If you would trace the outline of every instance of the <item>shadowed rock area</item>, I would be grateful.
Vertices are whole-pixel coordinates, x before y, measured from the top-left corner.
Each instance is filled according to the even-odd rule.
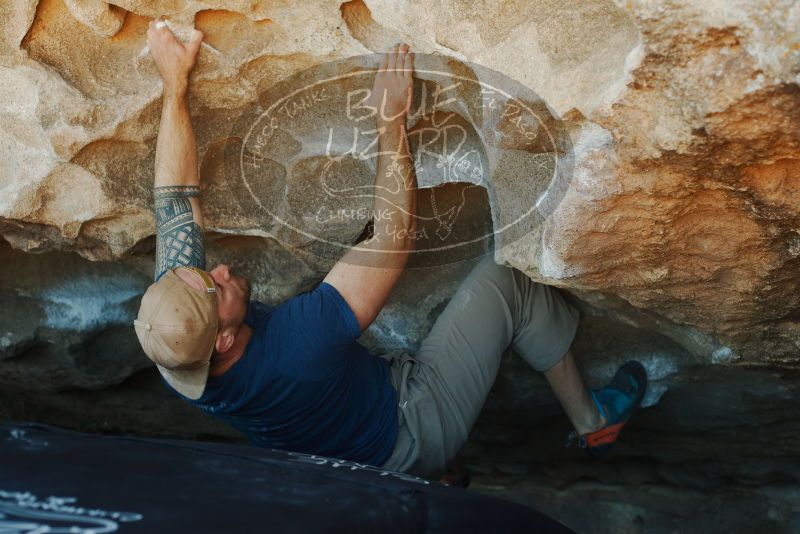
[[[368,161],[344,158],[329,168],[315,127],[347,127],[335,114],[295,117],[293,134],[274,139],[261,155],[263,168],[245,183],[231,172],[231,156],[248,149],[246,133],[236,127],[285,81],[348,58],[380,52],[401,39],[430,58],[427,66],[463,80],[488,83],[505,76],[523,89],[512,95],[536,111],[540,130],[526,138],[514,114],[495,116],[457,105],[481,98],[476,82],[457,89],[457,102],[441,109],[465,135],[454,158],[436,159],[450,150],[443,139],[425,137],[437,114],[420,115],[410,124],[414,149],[431,148],[418,162],[421,214],[431,222],[429,240],[472,241],[466,252],[433,251],[416,257],[389,304],[361,341],[377,354],[416,348],[478,256],[494,249],[496,260],[569,292],[584,312],[576,349],[589,383],[604,383],[619,363],[635,357],[645,364],[652,381],[645,408],[607,462],[589,462],[573,449],[561,449],[567,422],[543,380],[510,354],[464,455],[476,489],[534,505],[581,532],[797,531],[800,527],[800,478],[798,360],[800,337],[800,9],[794,1],[650,1],[472,2],[315,1],[296,6],[264,1],[126,0],[13,0],[0,4],[0,291],[0,412],[4,418],[39,421],[95,431],[237,440],[232,430],[169,397],[137,343],[130,323],[152,275],[154,239],[151,189],[162,85],[144,42],[148,21],[162,15],[180,37],[196,26],[207,35],[192,79],[191,104],[200,157],[210,265],[223,260],[253,280],[254,297],[273,304],[316,284],[337,258],[331,251],[275,222],[275,213],[345,247],[365,231],[366,220],[340,214],[358,212],[359,200],[340,198],[318,207],[312,178],[326,171],[328,189],[358,188],[370,180],[375,167]],[[418,73],[416,101],[445,87],[436,74]],[[490,235],[531,204],[539,206],[536,216],[509,232]],[[559,176],[542,196],[528,186],[535,173]],[[561,132],[554,142],[544,143],[549,131]]]

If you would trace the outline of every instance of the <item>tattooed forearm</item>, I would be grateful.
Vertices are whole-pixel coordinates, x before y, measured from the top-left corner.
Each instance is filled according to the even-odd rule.
[[[203,235],[203,229],[193,220],[193,211],[189,198],[199,196],[200,187],[196,186],[163,186],[154,189],[156,228],[157,228],[156,245],[155,279],[158,280],[166,271],[181,266],[192,266],[205,269],[205,257]]]

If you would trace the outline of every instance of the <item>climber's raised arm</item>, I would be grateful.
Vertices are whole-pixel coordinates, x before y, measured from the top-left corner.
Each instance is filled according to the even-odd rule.
[[[194,65],[203,35],[197,29],[188,43],[181,43],[162,20],[150,22],[147,37],[149,48],[163,82],[162,110],[155,157],[154,208],[157,228],[155,274],[156,281],[167,271],[179,266],[192,266],[205,270],[205,255],[203,237],[203,222],[199,199],[199,177],[196,142],[192,127],[187,97],[190,72]]]
[[[384,305],[406,265],[409,255],[415,248],[416,194],[416,179],[406,131],[406,120],[411,100],[413,77],[413,56],[406,45],[393,47],[383,58],[380,68],[376,75],[373,90],[368,103],[377,109],[377,125],[379,132],[379,152],[373,202],[373,236],[350,249],[323,280],[335,287],[351,307],[362,331],[373,321]]]

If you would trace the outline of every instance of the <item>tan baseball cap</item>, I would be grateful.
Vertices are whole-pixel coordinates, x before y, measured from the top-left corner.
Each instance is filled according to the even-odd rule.
[[[203,278],[206,289],[201,291],[190,286],[171,269],[158,281],[149,286],[143,297],[138,316],[134,323],[137,336],[146,355],[153,361],[168,384],[185,397],[195,400],[201,397],[205,389],[218,328],[217,305],[214,285],[207,273],[198,269],[190,268]]]

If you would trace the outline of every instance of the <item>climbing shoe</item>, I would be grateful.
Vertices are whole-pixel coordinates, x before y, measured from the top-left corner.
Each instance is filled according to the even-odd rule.
[[[568,435],[566,446],[570,446],[577,440],[578,446],[585,449],[590,456],[601,457],[606,456],[618,438],[623,427],[630,419],[637,408],[641,405],[647,387],[647,376],[644,367],[636,361],[629,361],[621,366],[609,384],[604,388],[597,390],[590,390],[591,395],[606,423],[604,427],[596,431],[581,435],[574,431]]]

